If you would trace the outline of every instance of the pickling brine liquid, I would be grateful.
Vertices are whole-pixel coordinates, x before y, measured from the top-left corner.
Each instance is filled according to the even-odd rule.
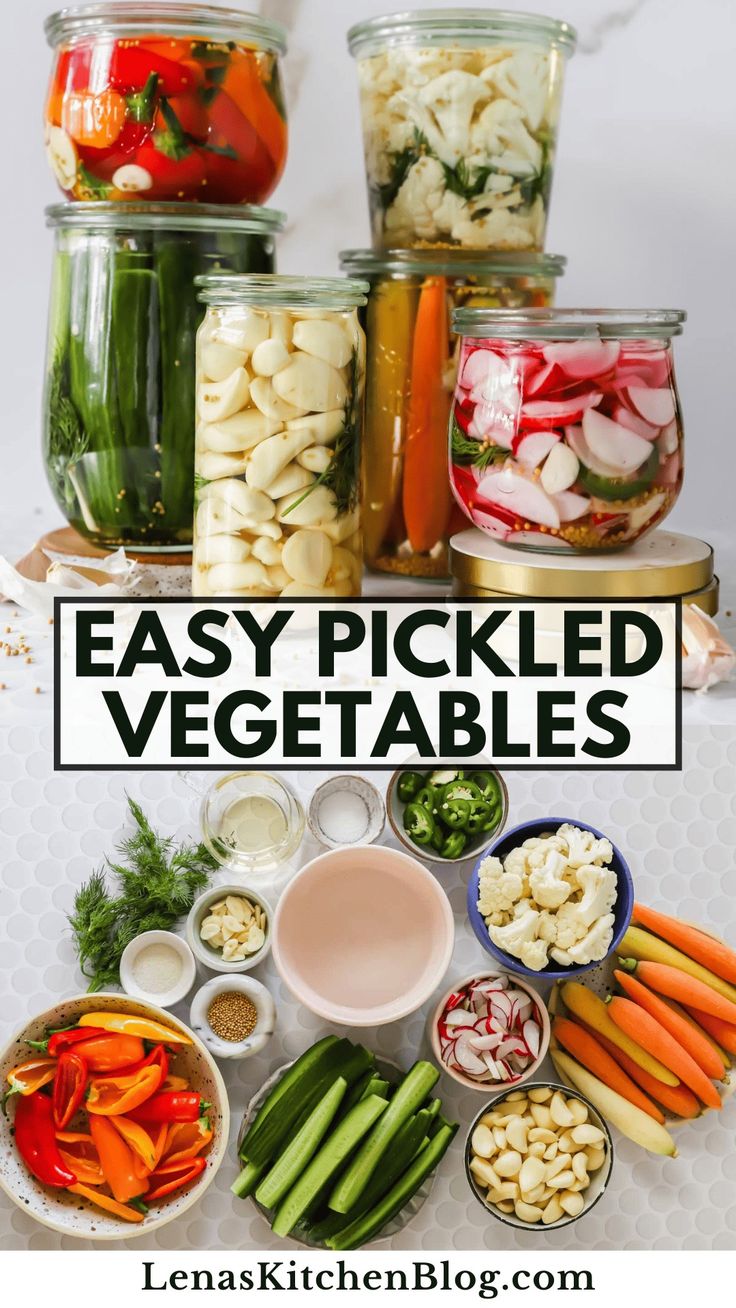
[[[227,843],[231,843],[238,850],[248,854],[256,854],[282,844],[287,834],[287,819],[282,809],[272,798],[262,795],[244,795],[227,806],[221,819],[220,838]]]

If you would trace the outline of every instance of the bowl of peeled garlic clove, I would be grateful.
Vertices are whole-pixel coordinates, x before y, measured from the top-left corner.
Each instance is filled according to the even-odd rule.
[[[207,968],[222,973],[243,973],[261,963],[270,951],[273,915],[273,908],[262,892],[246,885],[230,885],[211,887],[196,900],[188,916],[186,926],[186,939],[197,959]]]

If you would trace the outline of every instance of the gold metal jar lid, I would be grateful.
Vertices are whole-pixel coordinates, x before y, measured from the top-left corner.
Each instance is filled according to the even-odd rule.
[[[499,596],[533,599],[575,598],[626,599],[670,599],[704,591],[714,582],[713,549],[706,541],[658,529],[622,552],[561,555],[534,553],[505,545],[475,528],[457,534],[450,540],[450,568],[453,579],[453,593],[458,595]]]

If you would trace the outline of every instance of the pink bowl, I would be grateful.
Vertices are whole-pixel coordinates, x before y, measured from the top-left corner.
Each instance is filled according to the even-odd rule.
[[[336,1023],[357,1027],[382,1025],[406,1016],[421,1006],[440,983],[450,963],[454,940],[454,919],[447,896],[431,872],[407,854],[384,846],[365,845],[332,850],[313,859],[293,878],[280,899],[273,922],[273,958],[280,976],[299,1000],[314,1013]]]

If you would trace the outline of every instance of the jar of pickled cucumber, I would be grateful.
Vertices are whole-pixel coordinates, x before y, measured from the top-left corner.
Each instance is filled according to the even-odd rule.
[[[358,319],[358,308],[366,304],[367,283],[350,279],[271,276],[211,276],[198,279],[200,298],[208,308],[197,338],[197,412],[193,594],[198,595],[335,598],[360,594],[362,566],[360,457],[366,340]]]
[[[467,251],[386,251],[354,250],[341,254],[341,265],[347,273],[367,278],[371,287],[365,315],[367,339],[363,524],[365,562],[374,570],[421,578],[444,579],[449,575],[448,538],[465,525],[462,513],[453,500],[447,465],[447,432],[457,371],[458,339],[451,330],[450,319],[452,309],[468,305],[486,309],[544,307],[553,303],[556,283],[567,265],[564,257],[544,254],[486,253]]]

